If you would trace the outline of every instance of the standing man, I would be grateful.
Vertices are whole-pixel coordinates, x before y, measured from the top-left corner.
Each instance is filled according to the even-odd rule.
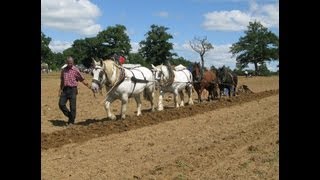
[[[81,74],[78,68],[75,67],[73,58],[69,56],[66,61],[67,66],[62,69],[60,78],[61,80],[59,92],[59,98],[60,96],[59,103],[59,107],[63,114],[68,117],[68,124],[74,124],[76,115],[76,97],[78,93],[77,87],[78,85],[78,81],[82,82],[83,84],[89,88],[90,88],[89,85]],[[66,106],[66,104],[69,99],[70,107],[70,111]]]

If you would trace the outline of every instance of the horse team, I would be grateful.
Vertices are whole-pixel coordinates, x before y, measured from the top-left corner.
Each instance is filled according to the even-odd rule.
[[[198,95],[199,102],[201,102],[201,94],[204,89],[209,90],[209,95],[208,100],[213,99],[218,96],[218,90],[220,90],[220,97],[223,90],[226,87],[229,91],[229,97],[232,90],[234,96],[235,94],[237,83],[237,76],[227,71],[227,69],[223,67],[214,72],[209,70],[202,72],[199,69],[199,64],[195,63],[192,69],[192,72],[182,65],[174,66],[161,64],[157,66],[152,65],[152,70],[139,65],[127,64],[121,65],[112,60],[98,61],[93,60],[93,69],[91,75],[93,76],[91,88],[94,94],[100,92],[105,85],[107,93],[104,103],[108,119],[116,119],[116,116],[111,112],[110,107],[113,101],[117,99],[121,99],[121,119],[125,119],[128,100],[129,98],[133,97],[137,104],[137,116],[141,115],[141,103],[140,94],[143,93],[143,97],[149,101],[151,105],[151,111],[156,110],[153,102],[155,90],[159,89],[160,93],[157,107],[159,111],[163,110],[163,97],[165,93],[173,93],[174,97],[174,103],[176,108],[180,107],[185,105],[184,98],[184,91],[187,92],[189,106],[193,104],[192,95],[194,88]],[[180,98],[180,103],[178,102]]]

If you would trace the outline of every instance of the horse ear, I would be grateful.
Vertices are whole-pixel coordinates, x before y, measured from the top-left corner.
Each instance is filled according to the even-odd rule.
[[[151,66],[153,69],[157,69],[156,68],[152,63]]]
[[[100,61],[96,61],[93,57],[92,59],[93,59],[94,66],[97,66],[99,62]]]

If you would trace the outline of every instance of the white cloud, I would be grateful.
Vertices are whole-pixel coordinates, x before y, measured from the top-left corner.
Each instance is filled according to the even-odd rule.
[[[216,68],[224,66],[222,65],[229,66],[233,70],[236,66],[236,57],[232,57],[232,54],[229,52],[232,45],[230,44],[215,45],[213,44],[214,49],[209,51],[205,54],[204,60],[205,62],[204,63],[205,67],[211,67],[213,64]],[[187,42],[183,44],[174,43],[174,51],[178,53],[178,55],[192,62],[200,62],[200,55],[191,49],[190,45]],[[277,67],[278,63],[279,62],[267,62],[267,66],[269,70],[275,71],[279,68]],[[250,63],[248,69],[254,69],[254,66]]]
[[[250,6],[249,10],[244,12],[239,10],[223,11],[215,11],[204,14],[205,20],[202,25],[206,30],[234,31],[242,31],[246,29],[250,21],[256,20],[260,22],[265,26],[269,28],[274,27],[279,28],[279,2],[272,4],[259,5],[254,1],[250,1]]]
[[[53,28],[59,30],[76,32],[82,35],[89,36],[95,36],[98,32],[102,30],[101,25],[96,23],[95,21],[97,17],[101,16],[101,12],[99,8],[88,0],[41,0],[41,24],[46,27]]]
[[[217,45],[212,44],[214,48],[212,51],[212,49],[206,53],[204,58],[205,60],[205,67],[209,67],[213,65],[216,67],[220,67],[224,65],[229,66],[232,68],[236,67],[235,66],[235,58],[231,58],[232,54],[230,52],[229,54],[229,49],[231,46],[231,44]],[[200,55],[193,50],[190,46],[188,42],[186,42],[183,44],[174,43],[174,48],[175,52],[177,52],[179,56],[181,56],[188,60],[192,62],[200,62]]]
[[[131,53],[137,53],[139,48],[140,48],[139,43],[137,42],[132,42],[130,43],[132,48],[131,51]]]
[[[231,53],[229,53],[231,45],[232,44],[225,44],[223,45],[213,45],[214,49],[209,51],[205,56],[205,66],[209,67],[213,65],[216,67],[220,67],[224,65],[227,66],[228,66],[232,69],[235,68],[236,61],[234,56],[233,58]]]
[[[51,41],[49,45],[49,47],[52,51],[56,53],[61,52],[61,53],[66,49],[71,47],[72,46],[72,42],[64,42],[57,40],[55,41]]]
[[[160,17],[167,18],[169,15],[170,14],[166,11],[161,11],[156,13],[153,15]]]

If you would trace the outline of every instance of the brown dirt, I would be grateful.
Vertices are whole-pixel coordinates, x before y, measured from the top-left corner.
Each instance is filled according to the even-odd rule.
[[[167,102],[165,112],[146,112],[150,104],[143,102],[144,111],[141,117],[135,117],[136,106],[134,100],[129,103],[129,116],[126,120],[108,121],[102,105],[97,103],[104,97],[93,98],[89,90],[80,85],[78,100],[77,124],[71,127],[62,126],[66,120],[58,109],[57,104],[58,99],[57,95],[59,83],[57,74],[50,74],[42,77],[42,130],[41,137],[42,151],[41,155],[42,167],[42,179],[278,179],[279,167],[278,126],[279,114],[278,77],[269,77],[239,78],[239,85],[246,84],[255,94],[242,94],[230,99],[224,98],[219,101],[197,104],[173,110],[173,101]],[[119,112],[119,101],[113,104],[114,112]]]

